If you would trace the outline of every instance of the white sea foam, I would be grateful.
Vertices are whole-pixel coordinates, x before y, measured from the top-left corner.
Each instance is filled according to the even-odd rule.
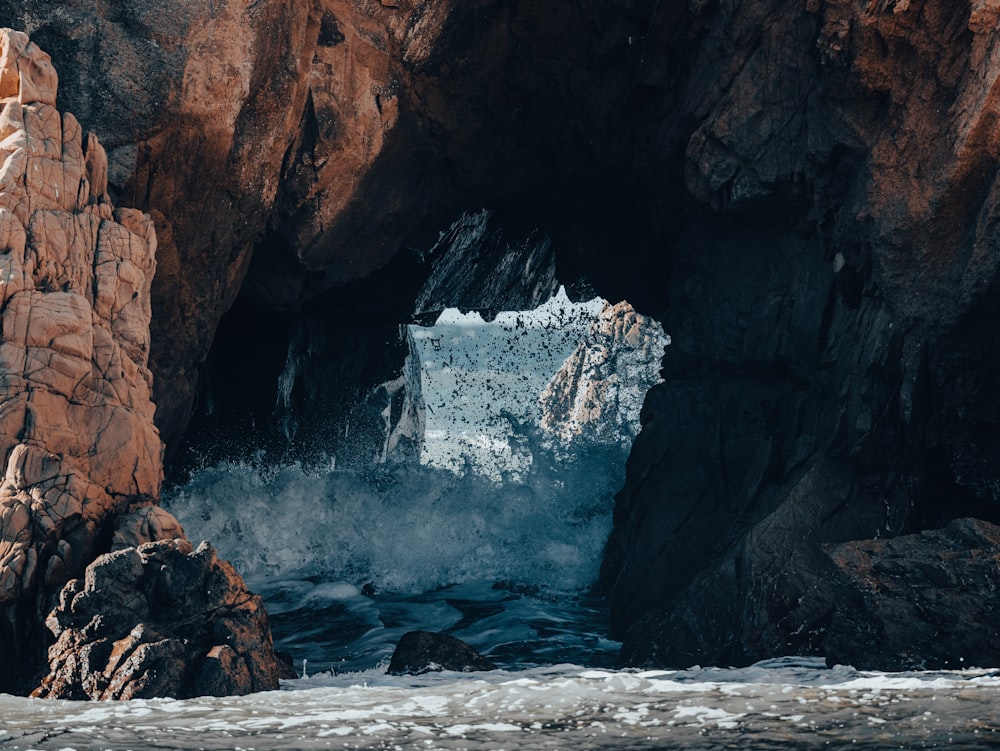
[[[284,691],[223,699],[157,700],[93,705],[0,696],[0,745],[11,749],[244,748],[421,748],[444,749],[553,748],[598,749],[645,747],[699,749],[776,747],[787,748],[861,747],[871,749],[949,746],[965,749],[992,749],[1000,739],[1000,723],[993,708],[1000,692],[1000,677],[993,671],[894,674],[862,673],[849,668],[827,669],[817,660],[771,661],[740,670],[635,671],[585,670],[568,664],[523,671],[393,677],[376,670],[284,682]]]

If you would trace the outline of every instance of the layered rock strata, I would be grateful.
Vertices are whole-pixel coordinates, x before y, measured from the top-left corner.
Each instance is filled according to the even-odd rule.
[[[108,629],[137,626],[123,614],[101,620],[105,605],[100,594],[78,586],[85,569],[100,553],[166,538],[190,548],[179,525],[168,513],[152,506],[158,498],[163,474],[161,441],[154,425],[149,358],[150,288],[155,268],[156,237],[151,217],[135,209],[114,209],[107,197],[107,157],[96,136],[84,136],[74,116],[56,111],[57,76],[49,57],[22,32],[0,29],[0,273],[0,452],[5,464],[0,503],[0,691],[28,691],[42,675],[47,638],[42,623],[60,592],[69,615],[54,617],[57,633],[69,633],[67,624],[89,614],[101,622],[58,643],[50,654],[58,666],[85,653],[84,642],[109,637]],[[271,646],[265,620],[253,634],[259,644]],[[277,685],[273,672],[270,680],[231,686],[235,689]],[[229,590],[241,591],[242,582],[229,570]],[[123,682],[122,667],[107,679]],[[167,608],[173,601],[167,596],[156,601]],[[225,627],[212,636],[225,642]],[[69,695],[51,688],[51,695]]]

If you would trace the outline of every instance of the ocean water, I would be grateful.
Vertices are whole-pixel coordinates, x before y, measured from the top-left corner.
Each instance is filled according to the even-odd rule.
[[[568,446],[539,429],[538,394],[588,331],[602,304],[568,309],[564,299],[534,315],[501,317],[496,324],[451,310],[438,327],[415,331],[422,367],[428,434],[422,463],[389,463],[360,470],[335,469],[335,461],[310,466],[227,463],[204,467],[164,499],[193,540],[209,539],[265,599],[277,645],[291,656],[300,678],[282,682],[281,690],[242,697],[91,704],[0,696],[0,749],[127,749],[625,749],[1000,748],[1000,670],[883,674],[825,665],[821,659],[790,657],[743,668],[697,667],[676,671],[622,669],[618,664],[619,644],[608,638],[606,604],[591,592],[611,523],[613,496],[621,485],[628,441],[607,444],[581,437]],[[401,634],[414,629],[448,631],[476,647],[499,667],[491,672],[386,676],[388,659]]]
[[[416,677],[389,677],[376,668],[359,673],[329,674],[285,682],[281,691],[224,699],[154,700],[93,704],[0,696],[0,745],[13,749],[436,749],[489,751],[531,749],[914,749],[925,748],[990,749],[1000,746],[1000,722],[996,708],[1000,692],[1000,673],[988,670],[941,673],[884,674],[863,672],[844,667],[827,669],[817,660],[783,658],[742,669],[694,668],[682,671],[604,670],[565,665],[471,674],[440,673]]]

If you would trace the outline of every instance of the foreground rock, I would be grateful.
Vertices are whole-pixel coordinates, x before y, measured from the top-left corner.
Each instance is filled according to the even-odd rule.
[[[150,285],[155,267],[156,238],[150,218],[137,210],[114,208],[107,200],[107,164],[104,150],[93,135],[85,138],[74,116],[55,110],[57,78],[48,56],[21,33],[0,29],[0,280],[2,340],[0,347],[0,455],[6,463],[0,493],[0,690],[26,690],[44,655],[43,618],[53,595],[95,557],[117,514],[158,496],[162,475],[162,447],[154,424],[149,357]]]
[[[51,641],[43,622],[59,596],[62,602],[48,622],[60,640],[49,654],[55,663],[39,695],[102,698],[184,692],[196,679],[206,692],[241,692],[274,685],[270,636],[258,601],[247,594],[238,575],[206,548],[193,554],[176,519],[155,505],[161,489],[163,448],[154,421],[149,360],[150,288],[155,268],[156,237],[150,216],[133,209],[114,209],[107,196],[107,154],[93,134],[85,138],[74,116],[56,111],[57,77],[47,54],[20,32],[0,28],[0,454],[6,466],[0,485],[0,691],[28,693],[46,672],[46,648]],[[87,568],[101,553],[138,544],[144,553],[115,553]],[[170,627],[168,610],[186,623]],[[141,547],[164,538],[166,547]]]
[[[472,672],[494,670],[496,666],[463,641],[448,634],[423,631],[413,631],[403,635],[391,658],[388,673],[392,675],[419,675],[427,672],[442,671]]]
[[[829,548],[829,555],[842,574],[843,583],[825,646],[828,664],[849,664],[861,669],[892,671],[994,666],[1000,665],[1000,531],[1000,526],[972,519],[958,519],[944,528],[891,539],[850,542]]]
[[[143,544],[101,556],[87,568],[85,578],[71,580],[61,592],[59,603],[46,622],[58,639],[50,649],[51,671],[32,696],[67,699],[117,699],[239,695],[277,688],[282,671],[273,651],[267,617],[259,597],[249,593],[231,565],[218,559],[213,548],[204,542],[194,551],[189,541],[177,539]]]

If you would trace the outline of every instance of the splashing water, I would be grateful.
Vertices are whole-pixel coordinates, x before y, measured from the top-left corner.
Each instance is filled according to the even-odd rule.
[[[524,645],[507,649],[508,664],[566,660],[567,655],[539,649],[537,631],[544,630],[579,659],[583,641],[593,646],[604,628],[592,621],[606,617],[595,604],[585,605],[611,525],[609,501],[622,479],[607,468],[623,466],[621,447],[592,446],[569,457],[536,448],[530,470],[517,482],[496,482],[481,475],[412,464],[379,466],[365,471],[306,469],[299,465],[262,468],[244,464],[223,464],[199,471],[165,502],[193,537],[209,539],[265,598],[279,647],[317,666],[336,663],[363,670],[387,655],[404,626],[434,630],[453,629],[464,620],[479,624],[459,636],[490,651],[514,641]],[[596,661],[605,664],[616,645],[607,642]],[[540,627],[524,634],[523,619]],[[579,639],[564,638],[574,627],[580,630]]]
[[[551,402],[574,406],[547,437],[537,427],[538,392],[578,344],[567,340],[551,355],[542,348],[528,371],[504,375],[491,358],[479,359],[480,374],[507,403],[496,409],[457,391],[453,402],[489,416],[472,428],[461,422],[448,399],[429,399],[427,464],[383,465],[360,471],[228,463],[202,469],[165,500],[193,538],[211,539],[265,598],[279,647],[290,653],[303,678],[283,682],[282,691],[242,697],[138,701],[98,705],[0,696],[0,747],[15,749],[408,749],[491,750],[523,748],[594,750],[625,748],[708,749],[931,748],[990,749],[1000,744],[1000,675],[994,670],[896,674],[862,672],[801,658],[773,660],[743,669],[698,668],[680,671],[614,670],[617,644],[605,638],[603,604],[588,595],[610,525],[611,497],[620,485],[625,450],[619,442],[584,441],[578,429],[592,412],[587,402],[567,397],[564,379],[550,389]],[[385,675],[386,659],[401,634],[415,628],[449,631],[486,654],[502,668],[490,672],[396,677]],[[435,350],[437,359],[425,361],[425,384],[462,385],[452,359],[445,370],[444,357],[476,346],[466,332],[486,325],[459,319],[443,329],[416,332],[422,353]],[[538,352],[535,330],[523,336],[515,326],[492,337],[498,345],[514,334]],[[576,360],[598,374],[606,359],[578,351]],[[448,353],[449,340],[458,337],[458,349]]]
[[[590,665],[610,665],[617,645],[603,637],[606,612],[586,591],[594,583],[610,528],[613,496],[621,486],[629,439],[637,428],[638,410],[614,408],[601,416],[618,427],[595,438],[576,429],[568,439],[540,426],[548,415],[541,394],[568,364],[575,365],[591,339],[604,355],[629,349],[631,367],[613,375],[618,391],[633,391],[629,403],[635,405],[655,378],[665,338],[657,324],[646,350],[608,334],[608,321],[635,321],[635,313],[599,300],[574,305],[562,291],[539,309],[524,313],[501,313],[489,324],[477,314],[445,311],[433,328],[411,327],[411,357],[419,358],[427,431],[420,462],[374,465],[362,470],[337,470],[296,464],[266,467],[229,463],[202,469],[164,502],[192,536],[211,540],[265,598],[279,647],[319,668],[367,669],[385,657],[406,629],[450,630],[509,668],[570,660]],[[580,380],[562,379],[562,394]]]

